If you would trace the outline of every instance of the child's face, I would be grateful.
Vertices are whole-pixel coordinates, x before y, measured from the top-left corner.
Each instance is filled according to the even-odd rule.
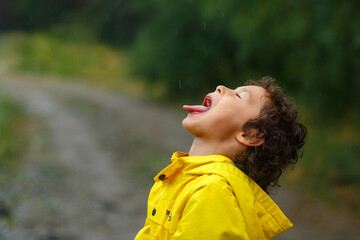
[[[183,120],[183,127],[197,137],[207,138],[209,140],[213,140],[222,141],[233,137],[240,132],[242,132],[242,125],[251,119],[257,118],[263,105],[267,99],[267,93],[264,88],[257,86],[245,86],[239,87],[233,90],[223,86],[218,86],[215,91],[206,96],[203,105],[187,106],[186,104],[183,108],[189,112],[188,116]]]

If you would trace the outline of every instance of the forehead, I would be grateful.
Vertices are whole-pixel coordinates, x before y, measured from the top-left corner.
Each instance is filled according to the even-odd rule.
[[[249,94],[249,100],[254,103],[262,103],[266,101],[268,96],[268,92],[262,87],[258,86],[254,86],[250,85],[251,86],[242,86],[235,89],[235,91],[244,92],[248,92]]]

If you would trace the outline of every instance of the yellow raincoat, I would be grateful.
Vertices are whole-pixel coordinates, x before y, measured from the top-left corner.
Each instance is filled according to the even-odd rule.
[[[253,240],[271,239],[275,236],[290,228],[292,224],[271,199],[254,181],[232,164],[233,163],[229,158],[219,155],[188,157],[185,153],[175,152],[172,157],[172,163],[158,174],[154,179],[155,183],[150,192],[148,203],[147,218],[144,226],[137,235],[135,240],[157,239],[161,240],[170,239],[174,240],[197,239],[204,239],[208,240],[217,239],[249,239]]]

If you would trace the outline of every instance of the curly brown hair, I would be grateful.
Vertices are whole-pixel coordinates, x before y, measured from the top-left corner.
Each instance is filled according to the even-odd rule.
[[[268,193],[268,187],[280,186],[278,182],[279,178],[282,174],[283,170],[287,168],[290,164],[295,164],[299,158],[303,156],[302,148],[307,138],[307,128],[302,124],[298,122],[300,117],[294,104],[288,101],[284,94],[282,89],[274,84],[274,80],[270,77],[264,77],[258,81],[249,81],[244,84],[247,85],[262,86],[267,92],[268,98],[261,110],[259,116],[255,119],[250,120],[243,125],[243,131],[247,132],[251,129],[256,129],[259,137],[264,138],[263,144],[258,147],[248,147],[241,157],[237,157],[235,164],[245,173],[257,183],[264,191]]]

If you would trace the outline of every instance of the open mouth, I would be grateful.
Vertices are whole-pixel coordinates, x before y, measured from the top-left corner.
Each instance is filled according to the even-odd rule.
[[[208,93],[205,98],[202,104],[203,105],[185,105],[184,104],[183,109],[189,111],[191,113],[200,113],[207,112],[210,108],[212,104],[212,100],[209,94]]]

